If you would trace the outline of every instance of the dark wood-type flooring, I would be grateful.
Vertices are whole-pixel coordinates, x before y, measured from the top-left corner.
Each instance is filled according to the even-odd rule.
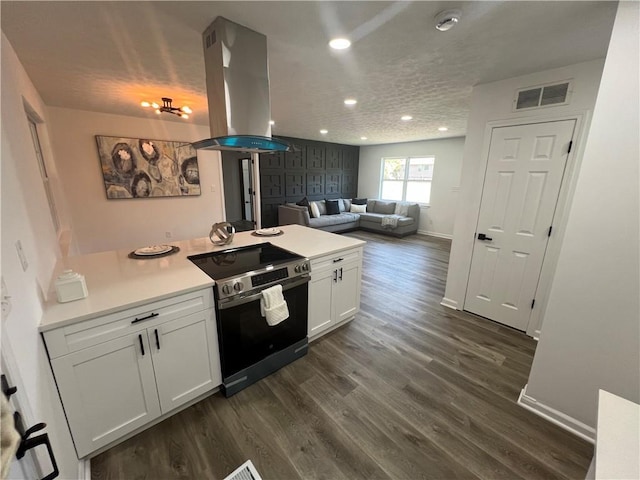
[[[423,479],[483,478],[488,479],[548,479],[559,478],[584,479],[594,447],[515,404],[520,391],[526,383],[536,343],[522,333],[484,319],[442,307],[450,245],[448,241],[420,235],[397,239],[365,232],[352,232],[347,235],[366,240],[360,313],[352,322],[312,343],[308,355],[226,400],[219,392],[91,460],[92,479],[222,479],[249,458],[264,479]]]

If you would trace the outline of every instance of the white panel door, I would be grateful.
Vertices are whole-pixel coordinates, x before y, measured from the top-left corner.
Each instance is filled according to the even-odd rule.
[[[146,330],[138,332],[60,357],[51,361],[58,386],[78,455],[81,458],[103,446],[146,424],[160,415],[160,407],[155,382],[150,350]]]
[[[464,309],[520,330],[525,330],[529,319],[556,206],[576,120],[493,128],[470,273]]]
[[[217,347],[218,343],[213,309],[209,309],[168,322],[148,330],[159,398],[162,412],[164,414],[220,385],[221,377]]]

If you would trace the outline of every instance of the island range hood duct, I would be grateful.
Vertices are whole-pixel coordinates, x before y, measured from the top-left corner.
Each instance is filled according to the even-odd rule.
[[[195,149],[214,150],[228,150],[242,152],[258,153],[280,151],[292,151],[292,147],[288,142],[271,137],[269,83],[266,36],[218,16],[203,34],[203,41],[211,138],[192,143]]]

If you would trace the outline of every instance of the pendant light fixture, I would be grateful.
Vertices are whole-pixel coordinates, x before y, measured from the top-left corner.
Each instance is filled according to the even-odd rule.
[[[164,97],[161,99],[163,103],[162,106],[154,102],[141,101],[141,106],[147,108],[151,107],[155,109],[155,114],[160,114],[164,112],[173,114],[185,119],[189,118],[188,114],[192,113],[192,109],[187,106],[177,107],[172,106],[172,99],[170,98]]]

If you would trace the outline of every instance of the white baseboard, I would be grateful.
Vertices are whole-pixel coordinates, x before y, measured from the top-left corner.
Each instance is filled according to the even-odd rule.
[[[459,310],[458,306],[458,302],[453,300],[446,297],[443,297],[442,301],[439,303],[444,306],[455,310]]]
[[[451,234],[447,234],[429,231],[419,229],[417,232],[419,234],[427,235],[436,237],[441,238],[452,240],[453,236]]]
[[[526,394],[527,384],[520,393],[517,403],[524,408],[532,412],[550,422],[591,443],[595,444],[596,433],[595,429],[559,411],[540,402]]]
[[[83,459],[85,460],[80,460],[79,466],[79,470],[78,479],[83,480],[91,480],[91,471],[90,460],[88,459]]]

